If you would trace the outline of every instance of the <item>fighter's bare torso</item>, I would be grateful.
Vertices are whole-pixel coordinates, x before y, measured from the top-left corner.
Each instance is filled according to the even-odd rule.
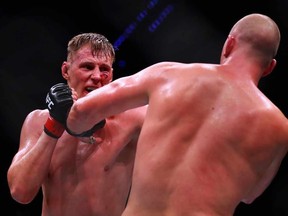
[[[137,140],[139,135],[144,117],[144,107],[120,114],[106,119],[106,124],[104,128],[96,132],[94,135],[101,143],[91,144],[84,143],[76,138],[69,135],[65,132],[58,141],[54,150],[49,170],[49,173],[42,187],[43,195],[43,202],[42,215],[47,216],[51,215],[56,216],[62,216],[67,215],[72,216],[77,215],[90,216],[94,215],[113,216],[119,216],[125,207],[130,187],[134,160]],[[38,119],[39,128],[37,133],[39,137],[43,130],[43,124],[46,120],[48,115],[48,111],[36,110],[27,117],[27,122],[31,119]],[[143,111],[142,115],[137,114]]]
[[[251,202],[264,191],[276,173],[287,150],[288,132],[287,121],[284,115],[251,83],[235,79],[229,79],[230,75],[225,73],[225,67],[220,68],[212,65],[185,65],[165,63],[150,70],[152,76],[161,74],[160,78],[150,79],[149,107],[139,141],[135,165],[134,180],[128,206],[124,212],[123,216],[166,216],[186,215],[201,216],[221,215],[232,216],[235,207],[240,201]],[[173,82],[174,77],[177,77],[177,81]]]

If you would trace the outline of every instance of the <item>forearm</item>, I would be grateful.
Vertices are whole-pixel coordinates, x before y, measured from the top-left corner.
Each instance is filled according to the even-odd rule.
[[[93,126],[103,120],[103,118],[97,117],[97,113],[99,112],[94,111],[98,109],[96,107],[89,108],[89,106],[85,105],[78,100],[78,101],[74,103],[70,110],[66,123],[67,129],[74,133],[79,134],[85,131],[86,131],[90,130]]]
[[[37,194],[45,178],[47,177],[50,163],[57,140],[48,136],[43,132],[36,144],[31,147],[28,146],[24,148],[16,154],[8,171],[7,176],[9,186],[11,195],[17,202],[24,203],[28,203],[32,201]]]

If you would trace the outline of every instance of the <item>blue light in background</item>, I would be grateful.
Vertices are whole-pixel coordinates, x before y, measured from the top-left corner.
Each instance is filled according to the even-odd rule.
[[[117,38],[113,45],[115,49],[115,50],[119,50],[119,47],[132,35],[135,30],[143,20],[149,16],[151,10],[155,8],[155,7],[159,2],[159,0],[151,0],[145,8],[137,14],[136,19],[131,22],[125,29],[123,33]],[[165,6],[163,10],[162,9],[158,16],[153,22],[148,25],[148,31],[152,33],[154,33],[156,30],[163,22],[167,17],[174,9],[174,5],[170,4]],[[123,69],[126,65],[126,61],[124,60],[118,60],[118,66]]]

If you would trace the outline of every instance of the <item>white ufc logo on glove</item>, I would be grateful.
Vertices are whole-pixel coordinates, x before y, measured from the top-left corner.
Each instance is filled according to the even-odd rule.
[[[55,105],[54,104],[51,100],[51,98],[49,96],[48,94],[46,97],[46,104],[49,104],[47,105],[49,110],[51,110],[51,106]]]

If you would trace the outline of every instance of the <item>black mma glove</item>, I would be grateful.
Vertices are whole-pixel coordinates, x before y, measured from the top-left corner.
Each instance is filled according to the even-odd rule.
[[[46,104],[49,111],[50,116],[48,118],[44,126],[44,132],[48,135],[54,138],[59,138],[63,133],[64,132],[66,123],[67,115],[70,109],[73,104],[72,92],[70,88],[67,84],[62,83],[58,83],[50,88],[50,90],[47,94],[46,99]]]
[[[70,135],[78,137],[89,137],[93,135],[95,131],[99,130],[99,129],[103,128],[106,123],[106,120],[105,119],[96,124],[90,129],[81,133],[78,134],[73,132],[69,130],[69,127],[68,129],[66,125],[66,129],[66,130]]]

